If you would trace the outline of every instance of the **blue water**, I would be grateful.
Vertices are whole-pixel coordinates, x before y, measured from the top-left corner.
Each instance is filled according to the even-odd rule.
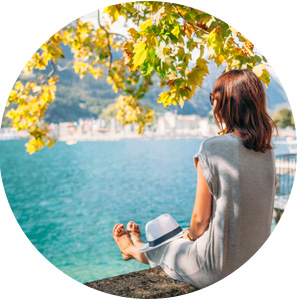
[[[127,262],[123,261],[119,250],[112,237],[112,229],[115,223],[125,223],[133,219],[140,225],[143,237],[145,223],[163,213],[170,213],[182,227],[188,227],[194,202],[196,183],[196,172],[193,165],[193,156],[198,150],[202,140],[180,140],[144,141],[123,140],[108,142],[80,142],[75,145],[69,146],[60,141],[51,149],[45,149],[31,156],[25,150],[25,141],[0,141],[0,168],[6,195],[13,212],[25,234],[36,248],[52,263],[63,272],[80,282],[86,282],[142,269],[149,267],[134,260]]]

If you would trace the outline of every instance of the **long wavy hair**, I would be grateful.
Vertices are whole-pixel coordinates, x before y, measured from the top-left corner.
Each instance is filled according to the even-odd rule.
[[[277,126],[268,114],[266,108],[266,95],[262,84],[258,77],[251,71],[247,69],[241,70],[232,70],[224,73],[215,82],[212,93],[212,97],[218,101],[213,113],[216,122],[221,130],[219,134],[229,133],[237,129],[240,133],[245,147],[252,150],[265,153],[267,149],[274,149],[271,145],[271,141],[273,134],[273,129],[275,129],[278,136],[278,131]],[[222,127],[224,123],[225,128]]]

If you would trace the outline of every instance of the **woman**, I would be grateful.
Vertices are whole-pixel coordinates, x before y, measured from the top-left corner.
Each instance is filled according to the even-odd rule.
[[[183,237],[172,241],[150,251],[141,253],[139,249],[145,245],[141,240],[141,235],[139,227],[135,222],[129,222],[126,231],[122,224],[116,224],[113,231],[113,236],[121,251],[125,260],[133,258],[152,266],[160,265],[172,278],[188,282],[199,288],[205,287],[223,278],[233,272],[250,258],[263,244],[270,235],[275,191],[275,160],[274,151],[270,143],[274,128],[277,132],[277,127],[266,111],[266,100],[264,88],[256,75],[249,70],[232,70],[221,75],[215,82],[210,99],[213,109],[214,117],[221,130],[218,136],[208,138],[202,142],[199,152],[194,156],[194,161],[197,172],[197,184],[195,202],[192,214],[189,230],[185,231]]]

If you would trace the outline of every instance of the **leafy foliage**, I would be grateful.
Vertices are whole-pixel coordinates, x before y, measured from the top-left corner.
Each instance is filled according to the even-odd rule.
[[[272,118],[279,127],[285,128],[289,126],[291,127],[295,127],[295,123],[293,117],[292,111],[290,109],[282,108],[284,109],[280,109],[276,114],[272,115]]]
[[[55,76],[48,78],[48,80],[40,85],[29,82],[24,86],[21,82],[17,82],[14,87],[9,96],[9,101],[13,103],[17,103],[18,105],[16,109],[12,109],[7,113],[7,117],[13,119],[12,126],[16,128],[18,131],[26,129],[31,136],[31,138],[27,144],[27,151],[31,154],[41,149],[46,145],[50,147],[55,143],[55,140],[49,137],[45,138],[48,132],[46,124],[42,120],[45,111],[50,103],[55,100],[56,85],[58,78],[57,74]]]
[[[149,1],[142,1],[119,4],[107,7],[104,11],[110,18],[112,24],[122,16],[127,21],[131,20],[137,28],[129,28],[130,39],[110,31],[110,24],[102,25],[98,14],[98,26],[94,26],[91,22],[84,22],[80,19],[56,33],[34,54],[23,70],[24,73],[32,72],[34,69],[45,70],[48,65],[52,65],[52,70],[48,76],[40,79],[39,83],[28,82],[24,87],[20,82],[16,83],[9,98],[8,104],[17,102],[18,108],[11,108],[7,116],[13,119],[13,126],[19,130],[27,129],[32,137],[26,148],[31,154],[46,145],[50,146],[55,142],[48,136],[46,124],[42,120],[45,112],[51,102],[55,99],[57,76],[52,76],[56,69],[56,62],[65,56],[62,45],[69,46],[74,55],[73,68],[81,79],[89,73],[96,79],[105,77],[103,67],[107,69],[107,81],[119,96],[116,103],[117,112],[116,116],[118,120],[124,124],[135,123],[137,132],[142,134],[146,124],[151,124],[155,112],[146,105],[141,105],[141,101],[149,90],[149,86],[153,84],[153,78],[156,73],[159,77],[161,87],[168,87],[158,96],[158,100],[165,108],[175,104],[183,107],[186,101],[192,98],[198,88],[202,87],[203,79],[209,75],[208,66],[208,60],[212,60],[219,66],[225,64],[225,70],[249,68],[262,80],[267,87],[270,81],[270,77],[266,69],[266,59],[254,51],[254,45],[235,29],[213,16],[202,11],[178,4]],[[123,55],[119,60],[113,60],[112,51],[122,51]],[[195,63],[192,59],[192,51],[199,53]],[[204,59],[205,50],[209,52],[209,59]]]

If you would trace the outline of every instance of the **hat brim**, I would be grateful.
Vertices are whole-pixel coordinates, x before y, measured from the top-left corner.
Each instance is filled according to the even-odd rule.
[[[184,231],[188,229],[189,228],[186,228],[184,229],[179,233],[173,237],[155,246],[151,247],[149,245],[149,243],[148,243],[143,247],[138,250],[141,252],[146,252],[157,248],[167,243],[179,238],[183,236]]]

